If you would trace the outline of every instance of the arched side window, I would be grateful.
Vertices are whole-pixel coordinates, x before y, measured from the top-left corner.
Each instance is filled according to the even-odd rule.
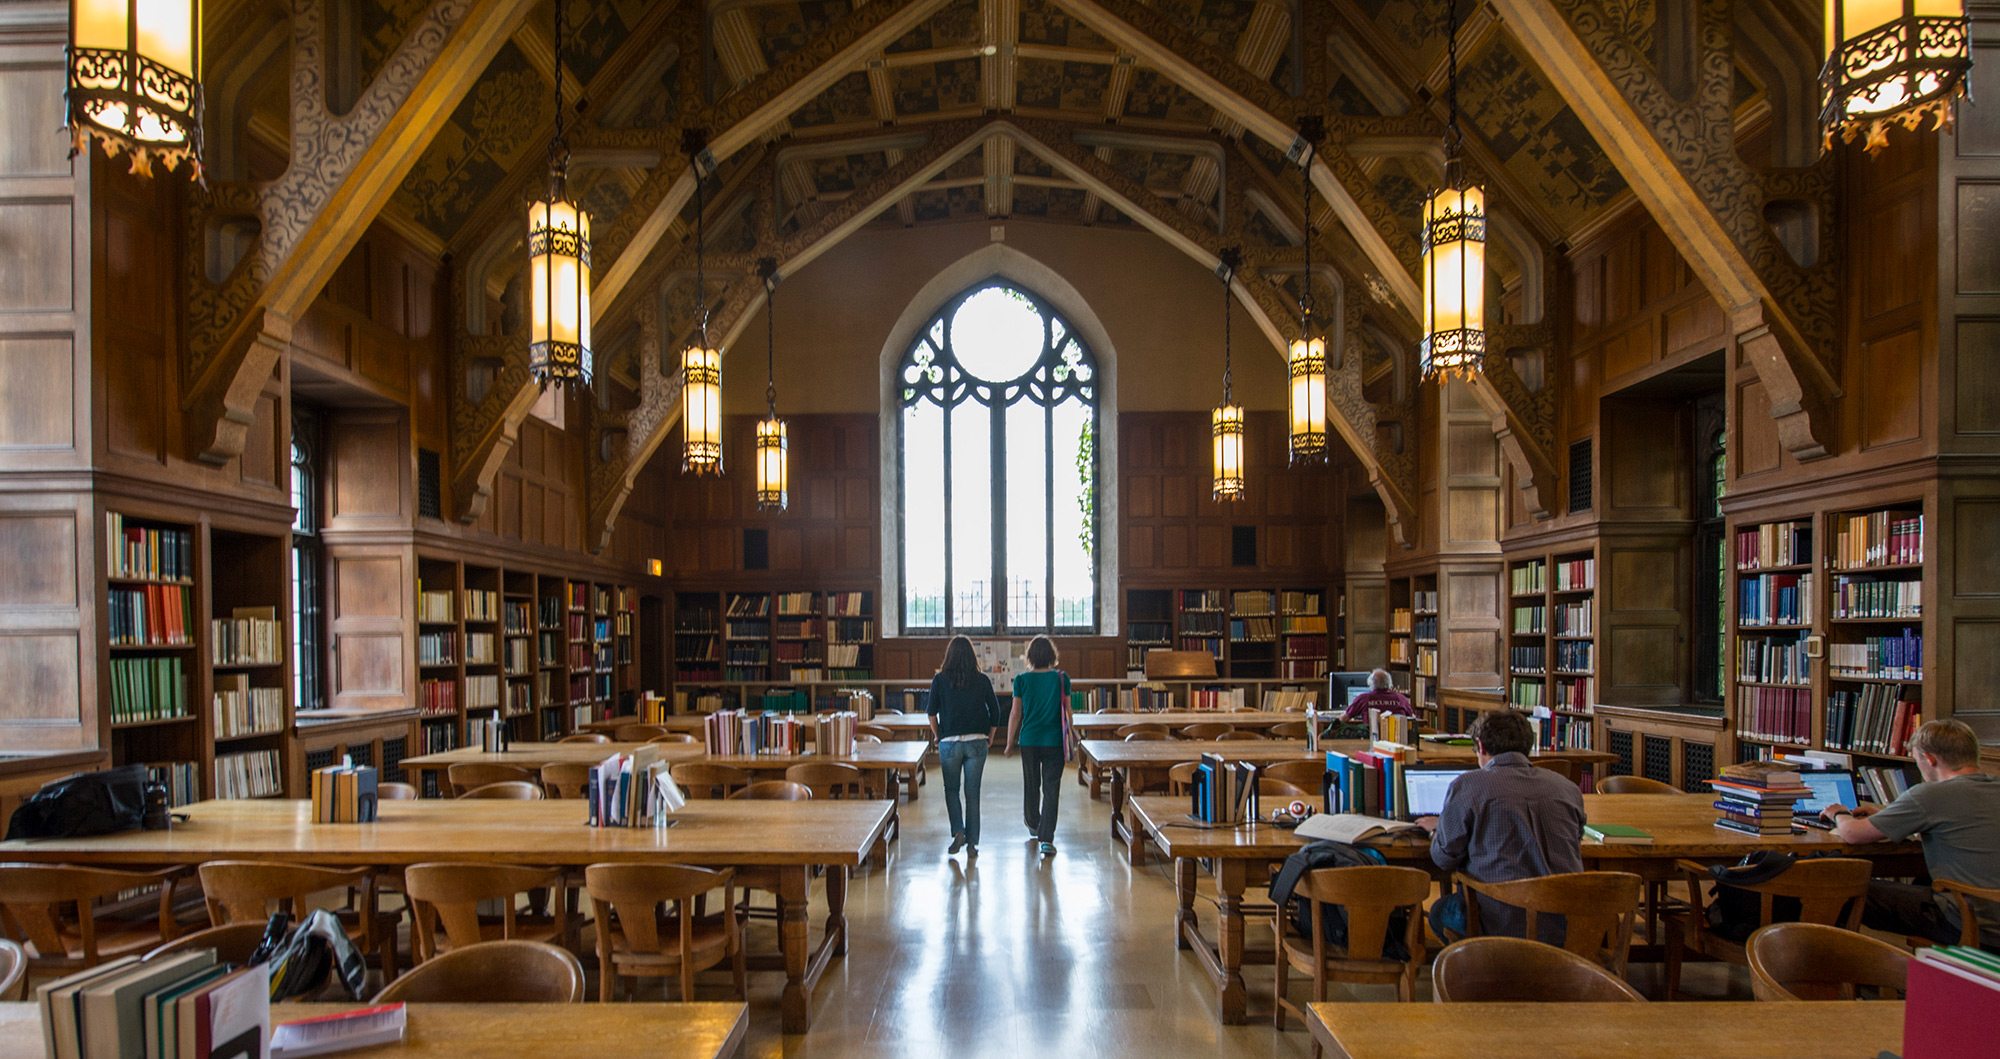
[[[1013,284],[995,278],[952,297],[915,338],[899,364],[902,627],[906,633],[1007,632],[1095,632],[1097,616],[1097,454],[1098,372],[1095,357],[1080,336],[1041,298]]]

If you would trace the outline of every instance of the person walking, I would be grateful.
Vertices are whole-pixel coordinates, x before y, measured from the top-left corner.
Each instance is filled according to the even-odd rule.
[[[1036,636],[1025,652],[1031,671],[1017,675],[1013,681],[1013,707],[1009,719],[1004,754],[1011,756],[1017,746],[1022,754],[1025,823],[1039,843],[1039,853],[1046,858],[1056,852],[1053,839],[1071,725],[1070,677],[1056,667],[1060,658],[1052,640],[1046,636]]]
[[[992,736],[1002,721],[998,700],[989,678],[980,671],[970,639],[961,635],[949,641],[942,664],[931,682],[927,711],[940,752],[945,797],[953,839],[948,856],[970,846],[970,854],[976,856],[980,827],[979,807],[981,779]]]

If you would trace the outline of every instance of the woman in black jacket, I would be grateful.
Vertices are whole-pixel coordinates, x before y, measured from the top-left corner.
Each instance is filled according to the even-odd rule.
[[[976,857],[979,834],[979,807],[981,780],[992,733],[1003,721],[990,678],[980,672],[970,639],[958,635],[948,643],[943,662],[932,681],[927,708],[940,753],[945,797],[953,839],[948,856],[969,846]]]

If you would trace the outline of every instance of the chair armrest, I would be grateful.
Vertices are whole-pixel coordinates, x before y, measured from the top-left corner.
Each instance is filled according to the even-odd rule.
[[[1705,931],[1707,921],[1702,889],[1703,884],[1713,882],[1713,878],[1709,875],[1707,866],[1694,861],[1682,859],[1676,861],[1676,865],[1684,874],[1688,885],[1690,917],[1694,922],[1696,931]]]

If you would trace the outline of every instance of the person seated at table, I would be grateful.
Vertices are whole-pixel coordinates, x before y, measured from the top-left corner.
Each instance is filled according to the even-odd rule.
[[[1934,720],[1921,725],[1908,744],[1922,780],[1885,807],[1829,805],[1821,812],[1841,840],[1854,844],[1896,842],[1920,835],[1926,868],[1932,877],[1987,888],[2000,887],[2000,779],[1979,769],[1980,745],[1972,728],[1957,720]],[[1939,943],[1957,944],[1962,932],[1957,897],[1914,884],[1875,880],[1870,883],[1862,919],[1865,926],[1897,935],[1923,937]],[[1976,899],[1973,904],[1980,924],[1981,948],[2000,952],[2000,904]]]
[[[1482,882],[1501,882],[1583,870],[1580,845],[1586,816],[1579,786],[1554,772],[1533,766],[1527,755],[1537,742],[1534,728],[1524,714],[1505,709],[1483,712],[1471,728],[1479,768],[1465,773],[1450,784],[1441,816],[1420,818],[1417,822],[1433,833],[1430,850],[1433,863],[1447,871],[1461,871]],[[1524,910],[1481,898],[1479,917],[1482,934],[1523,936],[1527,924]],[[1468,926],[1461,894],[1453,892],[1435,901],[1428,912],[1433,930],[1441,939],[1464,935]],[[1560,944],[1563,929],[1558,917],[1542,917],[1541,940]]]
[[[1369,675],[1369,691],[1358,696],[1347,706],[1341,723],[1366,723],[1371,709],[1389,713],[1415,717],[1415,712],[1408,697],[1393,688],[1391,675],[1384,669],[1376,668]]]

